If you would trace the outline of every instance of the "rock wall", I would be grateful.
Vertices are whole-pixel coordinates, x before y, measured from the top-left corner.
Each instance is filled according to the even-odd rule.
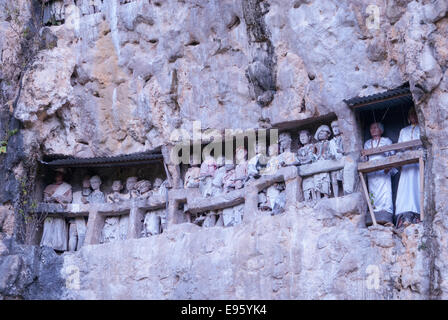
[[[237,228],[194,231],[190,225],[179,225],[177,230],[157,237],[83,248],[78,254],[63,255],[62,277],[68,277],[68,265],[79,267],[81,274],[81,290],[62,290],[57,297],[101,298],[205,298],[448,298],[447,233],[447,132],[445,125],[448,115],[448,33],[447,1],[373,0],[323,0],[125,1],[65,1],[64,23],[48,26],[40,31],[40,47],[27,68],[16,70],[11,62],[21,61],[23,54],[17,45],[27,34],[13,32],[14,21],[0,12],[0,94],[2,131],[13,115],[24,126],[17,138],[28,156],[60,154],[79,156],[115,155],[147,150],[170,143],[170,132],[179,127],[191,132],[193,121],[200,120],[202,129],[278,127],[288,121],[300,121],[334,112],[339,119],[344,136],[344,148],[356,158],[362,144],[359,125],[343,99],[380,92],[409,82],[418,113],[428,159],[425,174],[425,205],[426,219],[422,225],[409,227],[399,236],[389,228],[367,229],[344,218],[335,218],[331,205],[313,209],[297,208],[280,217],[263,218]],[[1,175],[8,174],[10,182],[20,175],[20,160],[9,161],[2,155]],[[362,284],[375,267],[379,266],[382,276],[380,290],[365,289]],[[29,1],[22,0],[15,7],[26,22],[35,15]],[[109,265],[114,265],[111,282],[97,278]],[[36,290],[21,297],[47,297]],[[358,209],[364,200],[350,198]],[[2,199],[2,203],[13,203],[13,199]],[[2,195],[8,189],[2,182]],[[371,17],[378,10],[378,20]],[[217,267],[210,271],[210,262]]]
[[[361,195],[357,193],[341,198],[324,200],[314,209],[303,207],[290,209],[284,214],[277,216],[264,216],[254,221],[230,228],[215,227],[204,229],[188,223],[177,225],[160,235],[147,238],[114,242],[106,244],[85,246],[78,253],[68,253],[58,256],[50,249],[46,247],[39,249],[27,246],[12,246],[8,241],[0,253],[4,257],[0,266],[0,294],[7,298],[19,296],[28,299],[424,299],[428,297],[430,283],[425,248],[420,241],[424,231],[422,225],[411,225],[399,233],[390,227],[362,228],[364,217],[360,212]]]

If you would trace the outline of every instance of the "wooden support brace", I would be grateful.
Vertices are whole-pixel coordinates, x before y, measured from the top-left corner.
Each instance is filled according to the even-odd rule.
[[[378,225],[377,224],[375,216],[373,210],[368,192],[367,186],[365,181],[364,176],[362,172],[359,172],[359,175],[361,180],[364,193],[368,206],[369,210],[373,223],[374,226]]]

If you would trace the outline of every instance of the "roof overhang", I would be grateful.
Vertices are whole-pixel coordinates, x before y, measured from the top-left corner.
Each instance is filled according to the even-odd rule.
[[[343,101],[353,110],[356,111],[362,111],[371,110],[382,109],[395,106],[406,105],[412,105],[413,103],[412,95],[408,86],[403,86],[398,88],[389,90],[385,92],[375,94],[364,97],[357,97]]]
[[[104,167],[104,168],[111,167],[121,167],[141,165],[155,163],[163,161],[163,156],[159,148],[152,151],[124,155],[84,158],[69,157],[56,159],[49,161],[41,161],[42,164],[52,168],[81,168]]]

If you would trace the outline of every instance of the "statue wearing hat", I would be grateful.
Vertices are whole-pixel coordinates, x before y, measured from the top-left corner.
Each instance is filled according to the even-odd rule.
[[[145,199],[149,198],[152,194],[152,189],[151,191],[152,186],[151,182],[148,180],[140,180],[135,184],[133,192],[133,198],[144,199]]]

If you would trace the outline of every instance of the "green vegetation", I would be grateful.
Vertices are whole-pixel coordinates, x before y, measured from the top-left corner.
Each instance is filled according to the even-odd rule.
[[[6,140],[1,140],[0,143],[0,154],[6,154],[7,152],[7,147],[9,138],[18,133],[18,129],[13,129],[8,132]]]

